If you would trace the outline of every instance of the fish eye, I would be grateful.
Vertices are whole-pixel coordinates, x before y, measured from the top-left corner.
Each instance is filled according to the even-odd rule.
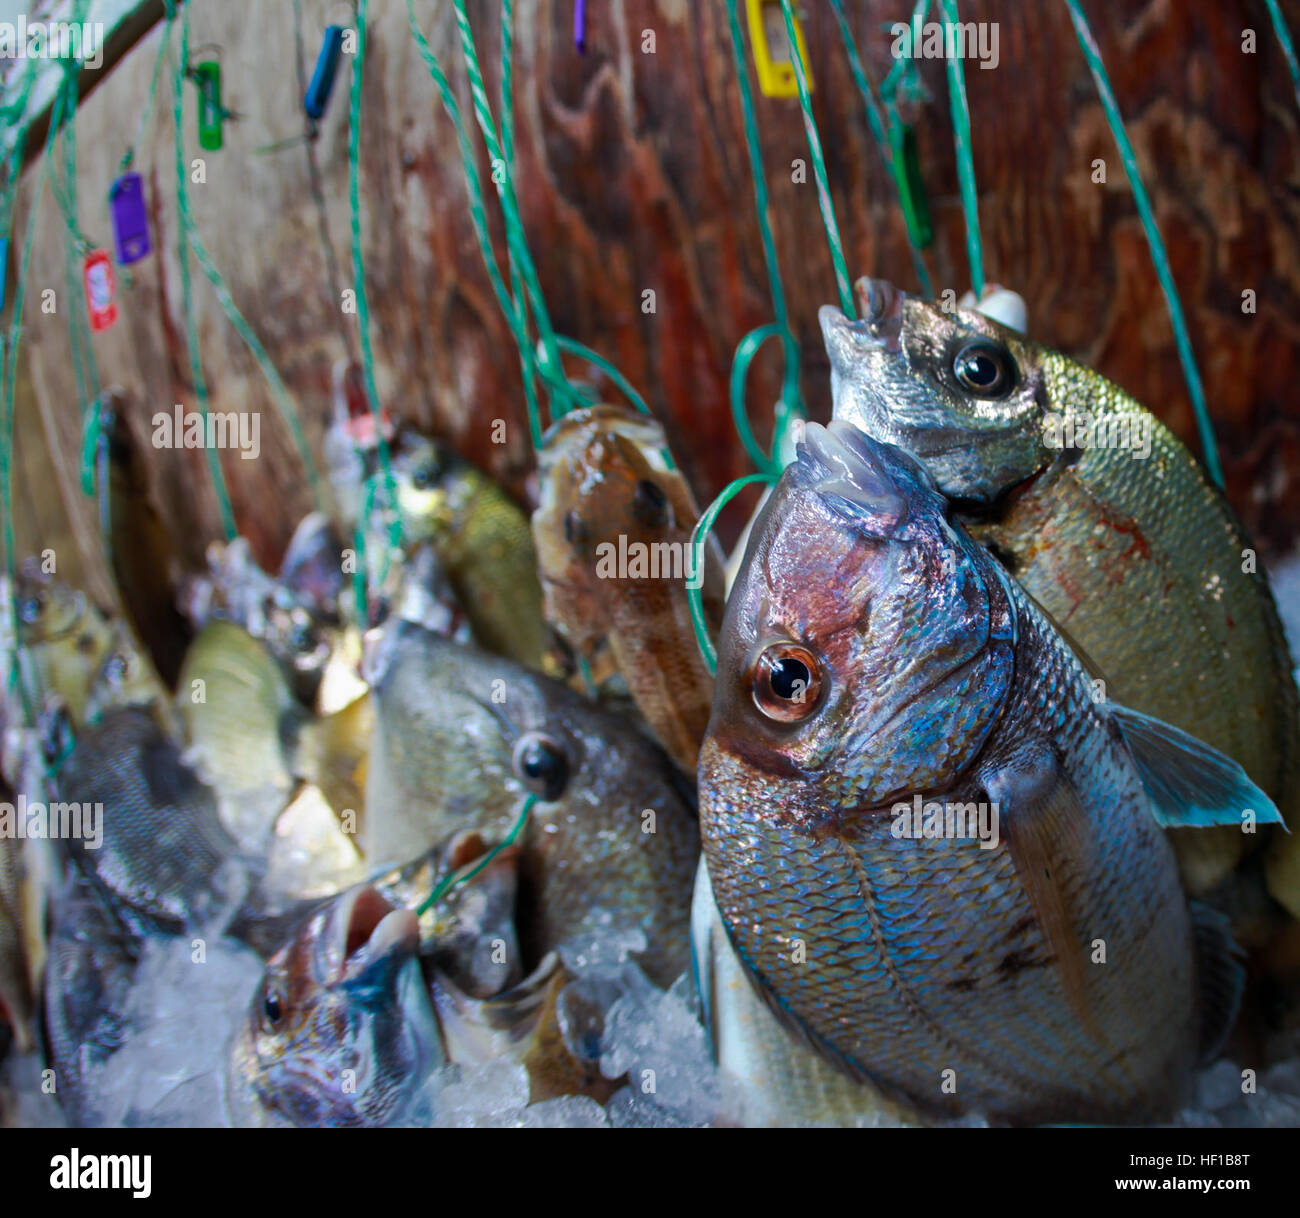
[[[268,989],[263,996],[263,1013],[268,1023],[273,1027],[279,1023],[283,1014],[281,1001],[277,992],[273,989]]]
[[[986,341],[979,341],[966,344],[960,349],[953,362],[953,375],[963,388],[978,396],[992,398],[1005,396],[1014,387],[1017,377],[1016,365],[1009,352],[1000,346]]]
[[[121,653],[113,653],[105,663],[105,675],[112,682],[119,683],[126,678],[128,667],[126,659]]]
[[[417,467],[412,476],[412,482],[415,488],[421,490],[428,490],[436,483],[436,469],[432,462],[426,462]]]
[[[512,766],[515,774],[529,791],[548,801],[558,799],[567,786],[569,775],[568,761],[560,745],[550,737],[540,732],[530,732],[520,738],[513,751]]]
[[[656,483],[647,479],[642,479],[637,482],[633,500],[633,512],[636,518],[644,524],[651,527],[661,527],[668,522],[668,500],[662,488]]]
[[[816,708],[823,684],[821,662],[808,649],[797,644],[784,642],[770,645],[761,652],[754,666],[752,680],[752,692],[755,705],[768,718],[781,722],[797,722],[809,716]]]
[[[576,545],[586,541],[587,535],[587,530],[576,510],[570,510],[565,515],[563,524],[565,541],[570,545]]]
[[[22,602],[20,609],[20,615],[23,622],[30,624],[38,620],[41,614],[44,604],[44,598],[40,595],[33,595]]]

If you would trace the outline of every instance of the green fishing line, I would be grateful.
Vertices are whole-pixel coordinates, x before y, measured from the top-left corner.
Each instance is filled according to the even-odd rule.
[[[501,25],[502,52],[501,63],[501,95],[500,99],[502,144],[508,171],[514,173],[513,51],[513,12],[511,0],[502,0]],[[522,381],[532,444],[535,452],[541,450],[542,432],[536,385],[535,357],[530,343],[526,342],[518,348]],[[527,335],[529,326],[528,303],[524,284],[513,252],[508,250],[508,264],[515,317],[515,332]]]
[[[838,226],[835,217],[821,143],[813,114],[806,76],[806,70],[796,37],[790,0],[780,0],[795,74],[805,129],[817,187],[819,205],[828,242],[842,310],[848,318],[857,317],[853,305],[851,286]]]
[[[1297,98],[1297,104],[1300,105],[1300,64],[1297,60],[1296,50],[1282,14],[1277,0],[1265,0],[1276,36],[1282,49]]]
[[[1197,423],[1205,464],[1212,480],[1221,490],[1225,484],[1214,432],[1182,307],[1165,248],[1118,105],[1096,43],[1077,0],[1065,0],[1123,163],[1150,249],[1156,273],[1165,297],[1179,355]]]
[[[746,486],[756,483],[775,484],[780,474],[769,472],[761,472],[733,480],[714,500],[699,518],[690,538],[691,549],[697,556],[696,564],[697,580],[687,582],[688,604],[699,650],[711,675],[716,673],[717,654],[704,619],[702,597],[703,571],[706,549],[705,543],[721,510]]]
[[[730,42],[738,83],[744,131],[762,248],[775,320],[771,325],[758,327],[742,338],[734,354],[730,382],[730,403],[737,430],[749,456],[760,471],[772,471],[776,455],[781,450],[783,438],[778,428],[774,428],[772,454],[765,453],[757,443],[748,420],[745,404],[745,388],[750,364],[758,349],[769,337],[776,336],[781,339],[784,369],[781,396],[783,418],[807,417],[800,387],[801,352],[789,324],[787,305],[769,214],[769,200],[752,90],[748,75],[741,32],[735,4],[727,4]]]
[[[364,381],[375,432],[382,476],[389,509],[392,514],[389,532],[389,552],[401,549],[402,525],[388,445],[383,433],[382,416],[374,375],[374,360],[371,333],[371,320],[366,292],[361,230],[361,215],[359,191],[359,159],[360,119],[368,0],[359,0],[356,10],[357,47],[352,66],[348,144],[349,186],[353,267]]]
[[[529,794],[524,800],[521,812],[506,837],[479,859],[446,875],[434,888],[429,896],[416,910],[417,916],[422,916],[440,901],[454,888],[472,879],[488,867],[495,858],[515,842],[521,834],[538,799],[537,795]]]
[[[490,284],[520,352],[521,362],[532,360],[531,344],[526,327],[526,310],[516,309],[515,302],[503,281],[488,230],[484,195],[475,153],[456,98],[436,56],[416,20],[412,0],[407,0],[408,21],[420,55],[429,71],[455,130],[460,151],[471,219]],[[530,431],[535,447],[540,445],[542,429],[534,397],[529,418]],[[513,267],[516,299],[524,299],[525,291],[517,267]]]
[[[901,206],[906,214],[908,203],[904,198],[904,186],[897,176],[890,147],[890,139],[870,82],[862,62],[844,11],[842,0],[830,0],[847,56],[851,74],[862,97],[868,124],[888,174],[893,182]],[[909,223],[906,228],[913,263],[924,296],[928,298],[933,295],[932,283],[913,229]]]
[[[967,250],[973,291],[977,301],[983,296],[985,282],[978,210],[978,196],[975,182],[969,111],[962,62],[956,54],[946,56],[951,111],[959,184],[966,225]],[[950,30],[959,24],[956,0],[940,0],[942,11]]]
[[[193,226],[189,219],[188,188],[183,126],[184,112],[184,90],[188,60],[189,21],[192,5],[186,4],[181,26],[180,54],[173,78],[173,112],[179,224],[177,234],[177,246],[181,277],[183,310],[190,367],[196,400],[207,431],[208,393],[202,364],[192,290],[190,264],[190,237]],[[233,510],[216,447],[205,445],[205,453],[217,499],[223,527],[227,540],[232,540],[238,535]],[[165,0],[169,23],[174,18],[174,0]]]
[[[45,144],[41,173],[31,201],[26,233],[19,261],[9,329],[3,352],[3,364],[0,368],[0,501],[6,573],[10,591],[8,598],[12,653],[10,680],[18,689],[26,727],[36,725],[36,700],[24,673],[18,641],[20,631],[16,590],[16,545],[13,526],[12,473],[17,362],[21,333],[21,321],[36,226],[41,212],[41,200],[48,180],[55,140],[61,127],[67,94],[62,88],[56,92]],[[30,123],[23,123],[11,150],[8,182],[8,217],[12,214]]]

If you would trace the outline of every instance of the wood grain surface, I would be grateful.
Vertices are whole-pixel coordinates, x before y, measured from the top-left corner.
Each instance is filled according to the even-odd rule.
[[[517,0],[517,191],[554,327],[612,358],[665,421],[674,447],[702,501],[749,468],[728,414],[727,382],[736,341],[772,316],[722,0],[613,0],[588,6],[588,54],[573,49],[571,0]],[[1086,0],[1085,5],[1125,117],[1182,293],[1235,507],[1266,550],[1290,549],[1300,526],[1300,409],[1300,110],[1262,0]],[[1027,297],[1032,335],[1092,364],[1144,401],[1194,448],[1195,430],[1172,331],[1129,189],[1064,4],[962,0],[962,19],[999,22],[999,67],[966,69],[987,276]],[[523,496],[532,462],[514,343],[491,292],[472,231],[457,143],[409,31],[404,0],[372,0],[361,131],[362,227],[380,392],[388,411],[441,436]],[[226,106],[239,113],[218,153],[197,149],[192,86],[186,98],[186,156],[206,156],[207,183],[190,188],[198,226],[213,258],[296,399],[317,453],[328,416],[331,369],[356,334],[330,279],[302,145],[265,155],[255,149],[301,132],[293,5],[286,0],[193,0],[191,45],[219,43]],[[180,564],[195,567],[221,527],[202,452],[148,449],[152,413],[194,403],[181,314],[170,80],[167,75],[135,161],[147,184],[156,252],[119,275],[120,322],[93,341],[102,381],[126,389],[132,430],[147,455],[151,497],[174,531]],[[47,190],[33,254],[19,399],[15,515],[22,552],[59,546],[62,573],[110,600],[91,504],[77,488],[80,428],[72,368],[64,283],[65,229]],[[829,4],[804,0],[815,110],[851,274],[871,273],[917,288],[893,187],[871,137]],[[262,454],[255,462],[221,454],[239,526],[263,562],[275,562],[310,500],[303,471],[259,370],[195,267],[199,335],[214,410],[260,410]],[[836,292],[813,181],[794,183],[790,164],[808,153],[797,101],[757,98],[775,237],[813,418],[829,414],[828,373],[815,314]],[[111,243],[105,197],[147,97],[161,26],[142,41],[80,109],[77,132],[81,227],[96,244]],[[943,64],[919,63],[929,98],[912,113],[936,235],[927,259],[937,289],[970,286]],[[316,146],[334,255],[350,282],[347,152],[350,63],[346,56]],[[866,69],[877,84],[891,65],[889,23],[907,15],[905,3],[847,3]],[[448,4],[417,0],[415,8],[468,113],[469,97]],[[748,402],[763,440],[781,379],[780,351],[769,343],[753,367]],[[470,4],[491,97],[496,97],[499,4]],[[300,30],[309,73],[325,24],[347,19],[346,5],[303,0]],[[27,171],[14,221],[18,246],[42,165]],[[59,312],[40,314],[40,290],[58,291]],[[746,499],[724,521],[725,540],[735,535]],[[489,202],[499,256],[505,248],[495,200]],[[1291,29],[1300,35],[1300,5],[1282,4]],[[505,445],[490,440],[496,418],[509,420]],[[1095,158],[1107,162],[1106,184],[1091,181]],[[1257,312],[1242,313],[1243,290],[1256,292]],[[656,291],[656,313],[641,312],[644,290]],[[1256,53],[1242,53],[1245,28],[1257,33]],[[645,30],[655,32],[655,54],[642,53]]]

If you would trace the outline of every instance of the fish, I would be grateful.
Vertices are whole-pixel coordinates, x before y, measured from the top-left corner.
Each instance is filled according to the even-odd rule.
[[[0,1024],[8,1028],[16,1052],[26,1052],[32,1048],[32,1023],[35,1007],[35,1001],[24,926],[28,916],[24,892],[25,870],[23,854],[24,842],[7,836],[0,836]],[[12,804],[14,792],[0,781],[0,800]]]
[[[1245,806],[1276,823],[1279,813],[1236,763],[1168,724],[1092,696],[1090,675],[1046,618],[985,549],[949,517],[948,502],[915,459],[842,421],[806,427],[804,442],[756,522],[720,637],[714,708],[699,766],[700,822],[707,870],[726,935],[757,991],[787,1028],[843,1073],[935,1120],[979,1116],[999,1124],[1142,1122],[1168,1116],[1186,1095],[1196,1061],[1212,1057],[1233,1024],[1244,978],[1225,919],[1186,896],[1162,824],[1203,825],[1236,820]]]
[[[709,882],[706,860],[700,859],[692,905],[692,937],[694,974],[704,1024],[723,1086],[719,1122],[740,1127],[844,1127],[925,1125],[926,1121],[913,1110],[890,1100],[873,1087],[842,1072],[803,1041],[792,1037],[754,987],[729,939]]]
[[[89,1081],[125,1042],[128,1031],[126,1008],[144,942],[141,925],[123,919],[109,894],[78,866],[68,866],[63,889],[52,905],[52,924],[42,1003],[42,1038],[47,1062],[53,1073],[54,1093],[71,1126],[94,1127],[103,1123],[102,1101]]]
[[[550,668],[551,641],[542,612],[542,595],[537,573],[537,560],[528,516],[494,481],[432,439],[409,435],[392,461],[404,547],[408,552],[423,543],[432,544],[478,643],[489,651],[539,671]]]
[[[1255,569],[1254,550],[1224,498],[1180,441],[1144,407],[1101,374],[971,309],[949,310],[867,277],[856,283],[860,320],[853,322],[829,305],[819,315],[831,366],[833,415],[922,459],[969,531],[990,549],[1087,658],[1109,699],[1181,728],[1237,761],[1295,827],[1300,804],[1300,731],[1296,687],[1278,613],[1264,575]],[[1194,894],[1205,895],[1222,882],[1251,848],[1285,836],[1249,824],[1201,831],[1171,830],[1185,882]]]
[[[401,1115],[417,1081],[446,1060],[418,957],[419,927],[414,911],[393,907],[374,886],[358,886],[322,907],[269,961],[245,1022],[236,1030],[228,1062],[232,1111],[239,1124],[287,1123],[307,1127],[357,1127],[389,1124]]]
[[[61,849],[109,892],[116,903],[157,929],[173,933],[200,924],[212,895],[223,884],[222,869],[239,867],[243,857],[235,840],[224,830],[213,793],[184,760],[180,748],[147,712],[133,706],[112,711],[77,737],[75,748],[55,779],[57,800],[78,808],[80,825],[72,819],[73,832],[58,841]],[[57,804],[49,805],[51,829]]]
[[[329,530],[315,512],[300,524],[285,558],[284,573],[277,579],[263,570],[252,556],[247,538],[238,537],[229,542],[212,542],[207,549],[208,572],[188,580],[181,598],[188,618],[199,631],[215,620],[241,627],[261,642],[280,663],[295,699],[305,707],[315,708],[323,677],[332,660],[349,649],[348,632],[340,619],[338,599],[329,597]],[[333,552],[333,562],[341,588],[341,549]],[[328,554],[323,555],[315,548],[323,544]]]
[[[367,765],[362,851],[373,866],[414,858],[454,832],[473,830],[494,841],[506,837],[530,794],[538,800],[520,837],[520,928],[526,968],[534,967],[548,951],[577,933],[601,909],[653,930],[645,971],[665,988],[687,966],[690,892],[699,845],[691,787],[662,751],[638,729],[552,679],[474,647],[457,643],[396,617],[376,640],[366,669],[376,720]]]
[[[294,602],[303,605],[317,620],[334,621],[339,618],[341,598],[346,594],[347,580],[343,570],[344,544],[328,517],[319,512],[311,512],[300,521],[281,560],[277,581],[288,591]]]
[[[163,725],[171,723],[170,698],[157,673],[124,622],[106,617],[85,593],[42,571],[35,560],[24,561],[17,575],[13,592],[18,624],[17,641],[29,657],[39,691],[54,695],[66,710],[74,730],[78,731],[113,707],[133,705],[149,707]]]
[[[303,893],[303,886],[322,886],[335,893],[354,881],[359,835],[364,816],[364,785],[374,713],[366,693],[325,716],[315,716],[295,698],[284,666],[266,643],[230,621],[213,620],[199,633],[182,666],[178,707],[185,729],[186,755],[216,798],[222,825],[245,857],[265,864],[268,899],[279,875],[291,881],[278,890],[276,899],[286,902]],[[333,826],[318,815],[322,799],[334,816]]]
[[[712,703],[712,677],[698,648],[687,594],[688,581],[699,580],[707,630],[716,637],[723,610],[722,554],[690,545],[700,511],[680,470],[665,463],[667,441],[659,422],[628,408],[602,405],[571,411],[547,429],[539,455],[539,504],[531,519],[547,621],[589,663],[606,640],[637,707],[662,746],[686,773],[693,773]]]
[[[555,1005],[570,977],[555,953],[549,953],[527,978],[520,972],[515,920],[519,849],[509,845],[487,860],[488,843],[476,832],[459,833],[411,863],[317,906],[269,961],[263,985],[232,1045],[230,1063],[241,1124],[265,1124],[273,1115],[298,1125],[376,1125],[405,1123],[418,1115],[414,1107],[431,1071],[450,1062],[468,1065],[505,1059],[527,1067],[532,1101],[579,1093],[608,1098],[615,1084],[600,1075],[598,1061],[579,1058],[565,1045]],[[440,879],[477,863],[486,866],[449,890],[434,908],[418,915],[410,910]],[[361,984],[350,978],[383,958],[379,984]],[[344,1070],[356,1071],[351,1090],[343,1088]],[[357,1054],[372,1065],[358,1069]],[[411,966],[418,956],[419,982]],[[371,949],[377,937],[387,948]]]
[[[190,759],[201,777],[215,791],[222,822],[229,834],[253,854],[269,841],[275,820],[287,805],[297,781],[293,759],[296,735],[305,717],[297,705],[282,666],[259,639],[233,622],[213,620],[200,631],[186,654],[180,671],[177,704]]]

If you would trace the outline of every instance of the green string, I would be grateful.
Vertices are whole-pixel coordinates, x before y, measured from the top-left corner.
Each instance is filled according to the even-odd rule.
[[[360,0],[356,10],[357,47],[352,68],[348,153],[349,157],[349,188],[354,286],[356,296],[365,388],[376,435],[382,478],[391,515],[388,554],[400,550],[402,539],[402,525],[388,445],[383,433],[381,412],[375,379],[370,315],[366,290],[362,244],[359,187],[359,163],[360,121],[368,0]],[[372,486],[368,504],[374,502]],[[361,519],[369,518],[369,507]],[[358,564],[358,575],[363,570]]]
[[[316,506],[323,511],[327,503],[316,462],[306,438],[296,404],[262,343],[235,302],[198,231],[193,215],[184,171],[183,138],[180,116],[184,98],[177,101],[178,211],[184,241],[213,290],[225,316],[244,342],[267,381],[277,410],[288,428],[305,471]],[[188,62],[188,29],[189,11],[188,7],[182,26],[181,58],[176,89],[181,92]],[[233,515],[223,481],[219,488],[224,499],[223,518],[229,529],[233,527]],[[189,277],[188,258],[181,256],[183,291]],[[170,45],[171,15],[159,56]],[[191,323],[190,307],[187,303],[187,329]],[[191,355],[192,364],[198,358],[196,346]],[[206,383],[204,383],[203,396],[206,416]],[[172,0],[167,0],[170,15]]]
[[[805,68],[796,36],[790,0],[780,0],[795,74],[802,114],[817,186],[819,204],[828,241],[842,310],[847,317],[856,318],[849,277],[838,226],[835,218],[821,145],[812,109]]]
[[[697,556],[697,573],[702,576],[706,550],[704,543],[712,530],[715,520],[722,509],[743,487],[760,482],[770,484],[777,482],[779,475],[771,472],[761,472],[739,478],[730,483],[707,508],[698,520],[690,540],[691,549]],[[703,578],[698,578],[687,585],[688,604],[699,650],[711,675],[716,673],[717,654],[704,619],[702,597]]]
[[[177,238],[188,354],[196,400],[206,428],[208,413],[208,392],[202,366],[192,290],[190,266],[191,235],[195,226],[190,218],[184,140],[184,86],[188,61],[190,4],[186,4],[181,27],[180,55],[173,78],[173,110],[179,222]],[[234,513],[216,447],[205,446],[205,453],[218,502],[223,527],[227,540],[233,540],[237,535]],[[174,0],[165,0],[168,23],[174,19]]]
[[[570,385],[565,374],[533,260],[527,242],[514,190],[511,171],[503,152],[488,101],[475,44],[464,0],[452,0],[476,120],[492,162],[504,166],[503,181],[497,185],[502,207],[508,248],[517,262],[528,296],[540,338],[539,371],[551,390],[552,418],[584,404],[582,397]]]
[[[842,0],[830,0],[846,52],[851,74],[862,97],[868,124],[878,149],[905,213],[907,205],[903,197],[904,186],[897,174],[890,149],[888,133],[844,11]],[[906,227],[913,264],[924,296],[928,298],[933,295],[932,283],[912,226]]]
[[[771,325],[758,327],[742,339],[733,358],[730,392],[732,414],[746,450],[758,469],[769,472],[777,465],[775,456],[782,448],[781,418],[807,417],[800,388],[801,353],[789,324],[787,305],[769,214],[769,201],[752,91],[745,60],[742,37],[735,4],[727,4],[732,55],[739,88],[744,129],[762,248],[767,273],[775,320]],[[784,370],[780,413],[774,433],[771,456],[764,452],[755,439],[745,410],[745,390],[750,362],[763,342],[771,336],[779,337],[782,345]]]
[[[746,334],[737,346],[732,363],[729,393],[733,419],[743,447],[757,468],[766,473],[779,473],[781,462],[779,458],[781,439],[779,431],[774,429],[773,449],[770,454],[762,450],[752,430],[745,408],[745,388],[749,366],[761,346],[770,338],[784,338],[784,332],[778,322],[756,328]]]
[[[502,0],[501,28],[502,52],[500,108],[503,152],[509,173],[514,172],[513,50],[513,12],[511,0]],[[519,348],[521,373],[533,451],[539,451],[542,445],[542,432],[535,380],[536,374],[534,356],[530,345],[526,343]],[[522,278],[513,253],[508,250],[508,263],[515,319],[516,333],[527,334],[529,323],[528,304]]]
[[[1276,35],[1283,52],[1297,97],[1297,102],[1300,106],[1300,67],[1293,42],[1282,14],[1277,0],[1265,0]]]
[[[161,79],[161,71],[170,45],[171,19],[164,28],[153,70],[147,100],[136,127],[134,137],[120,161],[118,171],[119,176],[130,168],[133,162],[136,149],[144,134],[145,128],[153,110]]]
[[[969,111],[962,62],[957,55],[946,56],[951,111],[960,191],[965,215],[968,258],[973,292],[978,301],[983,295],[985,282],[978,211],[978,197],[975,182]],[[940,0],[943,14],[950,27],[955,27],[959,21],[956,0]]]
[[[422,916],[442,899],[455,887],[472,879],[486,869],[495,858],[518,839],[534,806],[538,801],[538,796],[530,793],[525,799],[520,814],[506,837],[478,860],[447,875],[435,886],[430,895],[416,910],[417,916]]]
[[[9,329],[3,352],[3,365],[0,369],[0,505],[2,509],[5,564],[10,593],[8,604],[12,649],[10,680],[18,688],[26,726],[31,727],[36,723],[35,700],[24,673],[18,642],[20,631],[16,596],[16,546],[13,526],[12,471],[17,360],[21,335],[21,321],[36,226],[41,210],[41,200],[47,183],[55,140],[61,126],[67,93],[60,88],[56,93],[44,149],[44,157],[40,178],[32,197],[23,247],[19,261]],[[30,124],[23,124],[11,150],[7,185],[9,213],[11,217]]]
[[[429,71],[455,130],[460,151],[472,223],[492,289],[521,354],[529,413],[530,432],[535,448],[541,444],[542,430],[536,398],[528,391],[532,377],[539,376],[548,394],[551,419],[588,404],[588,396],[569,381],[559,354],[563,349],[578,354],[605,370],[640,409],[645,403],[613,365],[579,343],[554,333],[521,220],[513,185],[514,132],[510,101],[513,48],[513,10],[508,3],[503,6],[502,132],[499,137],[487,97],[476,48],[462,0],[455,0],[455,16],[476,119],[492,165],[503,167],[503,181],[497,184],[507,241],[512,293],[504,283],[488,230],[484,195],[475,151],[454,92],[427,38],[419,28],[412,0],[407,0],[408,22],[421,57]],[[529,306],[539,338],[535,351],[529,334]]]
[[[1122,117],[1098,48],[1077,0],[1065,0],[1123,163],[1150,249],[1155,270],[1165,297],[1179,355],[1192,404],[1207,470],[1214,483],[1222,490],[1224,483],[1212,422],[1210,418],[1183,311],[1166,252]]]
[[[475,151],[468,134],[459,105],[443,70],[426,37],[419,28],[414,12],[413,0],[407,0],[408,21],[420,55],[430,73],[456,133],[460,151],[471,219],[490,284],[520,352],[521,361],[531,360],[531,346],[526,327],[526,310],[518,310],[502,278],[488,230],[484,197]],[[539,446],[542,432],[534,398],[529,421],[534,444]],[[516,295],[522,298],[524,291],[521,279],[516,275]]]

